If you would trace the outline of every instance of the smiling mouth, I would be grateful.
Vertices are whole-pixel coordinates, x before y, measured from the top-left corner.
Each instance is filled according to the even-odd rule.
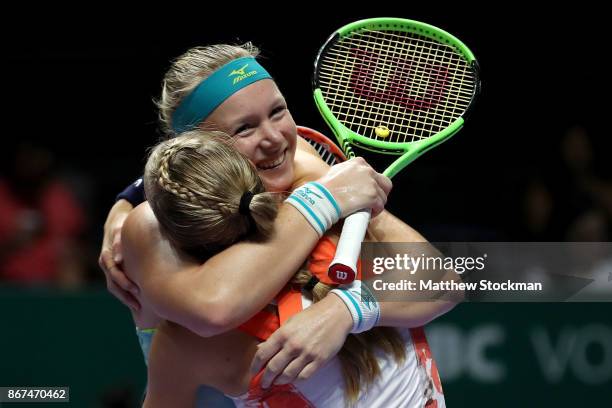
[[[257,165],[257,169],[263,171],[272,170],[278,167],[284,163],[287,151],[287,149],[285,149],[281,155],[277,158],[271,161],[264,162]]]

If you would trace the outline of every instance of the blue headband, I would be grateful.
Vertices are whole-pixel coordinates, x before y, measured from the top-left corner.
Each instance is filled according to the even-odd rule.
[[[224,65],[199,84],[179,105],[172,116],[172,128],[178,134],[194,128],[222,103],[233,94],[243,88],[263,79],[271,78],[270,74],[252,57],[244,57],[232,61]]]

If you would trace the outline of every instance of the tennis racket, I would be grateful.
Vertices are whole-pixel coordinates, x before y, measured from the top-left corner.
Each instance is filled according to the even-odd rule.
[[[473,54],[460,40],[439,28],[417,21],[392,18],[375,18],[358,21],[345,26],[333,33],[320,50],[315,62],[313,82],[315,102],[324,119],[331,128],[347,157],[354,157],[353,146],[381,154],[401,155],[382,173],[391,178],[421,155],[456,134],[464,125],[464,118],[472,106],[480,88],[478,65]],[[335,256],[329,268],[329,277],[339,283],[350,283],[356,277],[356,266],[362,243],[370,218],[370,210],[362,210],[346,218]]]

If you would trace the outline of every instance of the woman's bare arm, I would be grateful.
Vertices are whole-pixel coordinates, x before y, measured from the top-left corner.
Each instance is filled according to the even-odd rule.
[[[141,306],[137,298],[139,288],[127,277],[122,268],[121,235],[121,230],[125,220],[133,208],[132,204],[124,199],[120,199],[114,204],[109,213],[105,222],[103,234],[103,241],[98,261],[99,265],[104,272],[108,290],[124,304],[134,311],[140,310]]]
[[[318,236],[303,217],[291,206],[283,205],[275,223],[276,231],[272,238],[264,243],[250,242],[239,242],[201,264],[175,249],[159,230],[159,226],[150,207],[145,202],[130,213],[122,231],[125,270],[139,285],[147,301],[159,316],[182,325],[203,336],[213,336],[238,326],[264,307],[281,289],[303,262],[318,240]]]
[[[452,309],[457,302],[449,299],[451,295],[443,300],[411,300],[406,294],[406,301],[380,301],[380,318],[377,326],[406,327],[418,327],[426,324]],[[388,212],[384,210],[379,216],[371,221],[368,231],[378,242],[396,243],[400,245],[389,244],[390,256],[405,250],[406,246],[401,243],[422,243],[418,248],[419,253],[426,252],[433,256],[440,253],[423,236],[399,219]],[[386,281],[398,280],[404,278],[407,271],[389,271],[382,275],[378,275],[377,279],[381,278]],[[460,279],[450,270],[450,278]]]

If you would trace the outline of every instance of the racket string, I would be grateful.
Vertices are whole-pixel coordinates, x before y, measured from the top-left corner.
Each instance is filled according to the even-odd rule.
[[[319,76],[320,88],[329,107],[340,122],[356,133],[379,140],[374,131],[379,125],[386,125],[391,131],[392,139],[387,141],[400,142],[413,141],[429,137],[448,126],[465,111],[471,100],[474,92],[474,76],[470,66],[454,48],[414,34],[399,32],[367,31],[334,44],[323,58]]]

